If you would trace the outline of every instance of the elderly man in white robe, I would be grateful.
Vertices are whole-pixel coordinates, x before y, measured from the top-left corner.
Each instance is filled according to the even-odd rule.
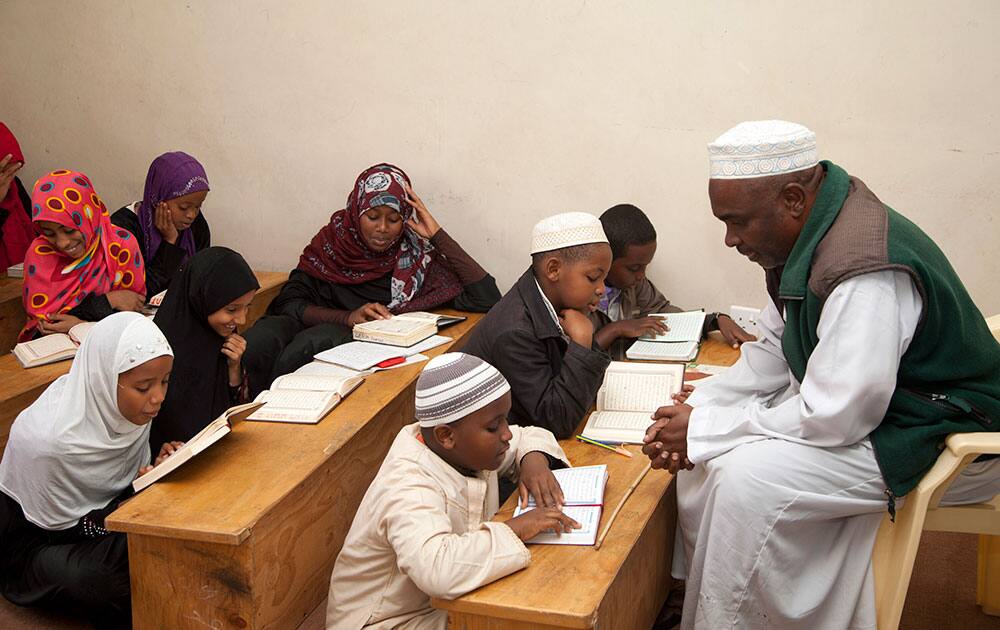
[[[726,224],[725,243],[765,269],[770,298],[758,321],[759,341],[743,345],[741,357],[733,367],[655,413],[644,448],[654,467],[677,472],[678,518],[673,575],[687,581],[681,628],[876,628],[871,554],[879,523],[933,463],[943,438],[951,432],[996,430],[1000,420],[1000,349],[945,257],[921,230],[878,200],[864,184],[831,162],[818,162],[815,135],[803,126],[781,121],[755,121],[738,125],[709,145],[711,168],[709,191],[713,214]],[[995,460],[971,465],[946,494],[945,502],[964,503],[989,499],[1000,490]]]

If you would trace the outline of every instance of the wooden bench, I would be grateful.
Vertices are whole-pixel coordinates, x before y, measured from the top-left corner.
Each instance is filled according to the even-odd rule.
[[[24,370],[13,355],[8,352],[0,357],[0,455],[5,447],[8,438],[11,425],[19,413],[38,398],[45,388],[60,376],[68,372],[72,362],[68,360]],[[254,299],[248,318],[247,328],[259,318],[287,280],[288,274],[284,272],[255,272],[261,287]],[[13,336],[15,340],[18,332],[23,325],[25,317],[20,298],[21,279],[4,277],[0,283],[0,326],[7,324],[6,315],[7,302],[3,302],[3,297],[16,283],[18,296],[16,302],[20,318]]]
[[[467,630],[548,630],[560,628],[651,628],[668,593],[676,516],[676,500],[671,475],[663,471],[650,471],[623,506],[601,548],[540,545],[531,545],[532,561],[528,568],[486,586],[455,600],[432,599],[432,606],[448,611],[449,627]],[[610,468],[601,529],[627,488],[649,461],[636,445],[629,447],[636,455],[631,459],[570,439],[560,443],[574,467],[605,463]],[[711,337],[703,343],[697,362],[718,365],[730,365],[738,358],[738,351]],[[497,520],[511,519],[517,499],[516,495],[510,498],[497,515]],[[585,420],[577,430],[582,431]]]
[[[108,529],[127,533],[132,587],[133,623],[136,629],[174,627],[295,628],[327,595],[332,568],[361,499],[400,428],[414,421],[414,384],[424,364],[417,364],[373,374],[317,425],[245,422],[205,453],[126,503],[107,519]],[[445,330],[455,341],[427,353],[433,355],[462,347],[481,315],[468,314],[468,319]]]

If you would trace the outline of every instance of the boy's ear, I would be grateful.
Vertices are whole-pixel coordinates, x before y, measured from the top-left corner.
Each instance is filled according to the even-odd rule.
[[[551,254],[546,256],[543,262],[543,272],[546,278],[551,282],[557,282],[561,273],[563,266],[563,260],[556,254]]]
[[[433,434],[436,441],[445,449],[450,450],[456,446],[455,435],[453,428],[446,424],[442,424],[433,427]]]

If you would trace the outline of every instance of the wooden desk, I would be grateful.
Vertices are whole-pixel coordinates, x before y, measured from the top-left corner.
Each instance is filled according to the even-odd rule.
[[[670,473],[651,470],[624,505],[601,548],[531,545],[532,566],[453,601],[434,599],[431,605],[449,612],[449,628],[467,630],[545,630],[557,628],[604,628],[627,629],[651,627],[667,596],[676,520],[676,501]],[[637,445],[628,447],[636,456],[631,459],[573,440],[563,440],[561,445],[574,466],[607,463],[610,475],[605,495],[607,510],[602,514],[601,529],[627,488],[648,461]],[[716,338],[709,338],[702,345],[697,362],[718,365],[731,365],[739,353]],[[498,514],[499,521],[511,518],[517,496],[506,503]]]
[[[11,278],[4,275],[0,277],[0,354],[9,353],[16,343],[17,337],[26,320],[26,315],[23,308],[22,295],[23,282],[21,278]]]
[[[210,450],[126,503],[107,519],[107,528],[127,533],[132,587],[133,623],[137,629],[205,626],[213,628],[294,628],[326,597],[333,566],[360,501],[400,428],[413,421],[415,382],[424,364],[375,373],[317,425],[245,422]],[[427,353],[433,355],[462,347],[481,315],[468,313],[468,320],[445,329],[455,341]]]
[[[8,438],[11,425],[21,411],[35,401],[45,388],[60,376],[68,372],[72,363],[68,360],[29,369],[24,369],[13,355],[8,352],[0,357],[0,455],[5,447]],[[248,318],[247,328],[263,313],[286,281],[289,274],[283,272],[255,272],[261,287],[254,299]],[[14,340],[24,323],[25,314],[21,305],[20,294],[22,283],[20,278],[0,278],[0,328],[8,323],[5,309],[10,305],[3,301],[7,292],[17,292],[16,304],[20,314],[16,329],[13,334]],[[16,291],[12,289],[16,284]]]

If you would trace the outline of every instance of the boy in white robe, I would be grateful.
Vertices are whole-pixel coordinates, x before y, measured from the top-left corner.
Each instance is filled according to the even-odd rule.
[[[417,423],[402,428],[360,505],[331,576],[327,615],[327,629],[379,628],[445,629],[447,613],[430,608],[430,597],[453,599],[529,565],[530,553],[522,542],[545,530],[567,531],[580,525],[561,512],[562,492],[549,467],[569,465],[565,455],[550,432],[542,428],[507,426],[506,415],[511,406],[509,385],[497,370],[479,358],[459,353],[448,353],[430,360],[417,382],[416,403]],[[499,508],[497,474],[510,475],[518,481],[520,498],[525,503],[529,493],[543,506],[505,523],[489,521]]]

